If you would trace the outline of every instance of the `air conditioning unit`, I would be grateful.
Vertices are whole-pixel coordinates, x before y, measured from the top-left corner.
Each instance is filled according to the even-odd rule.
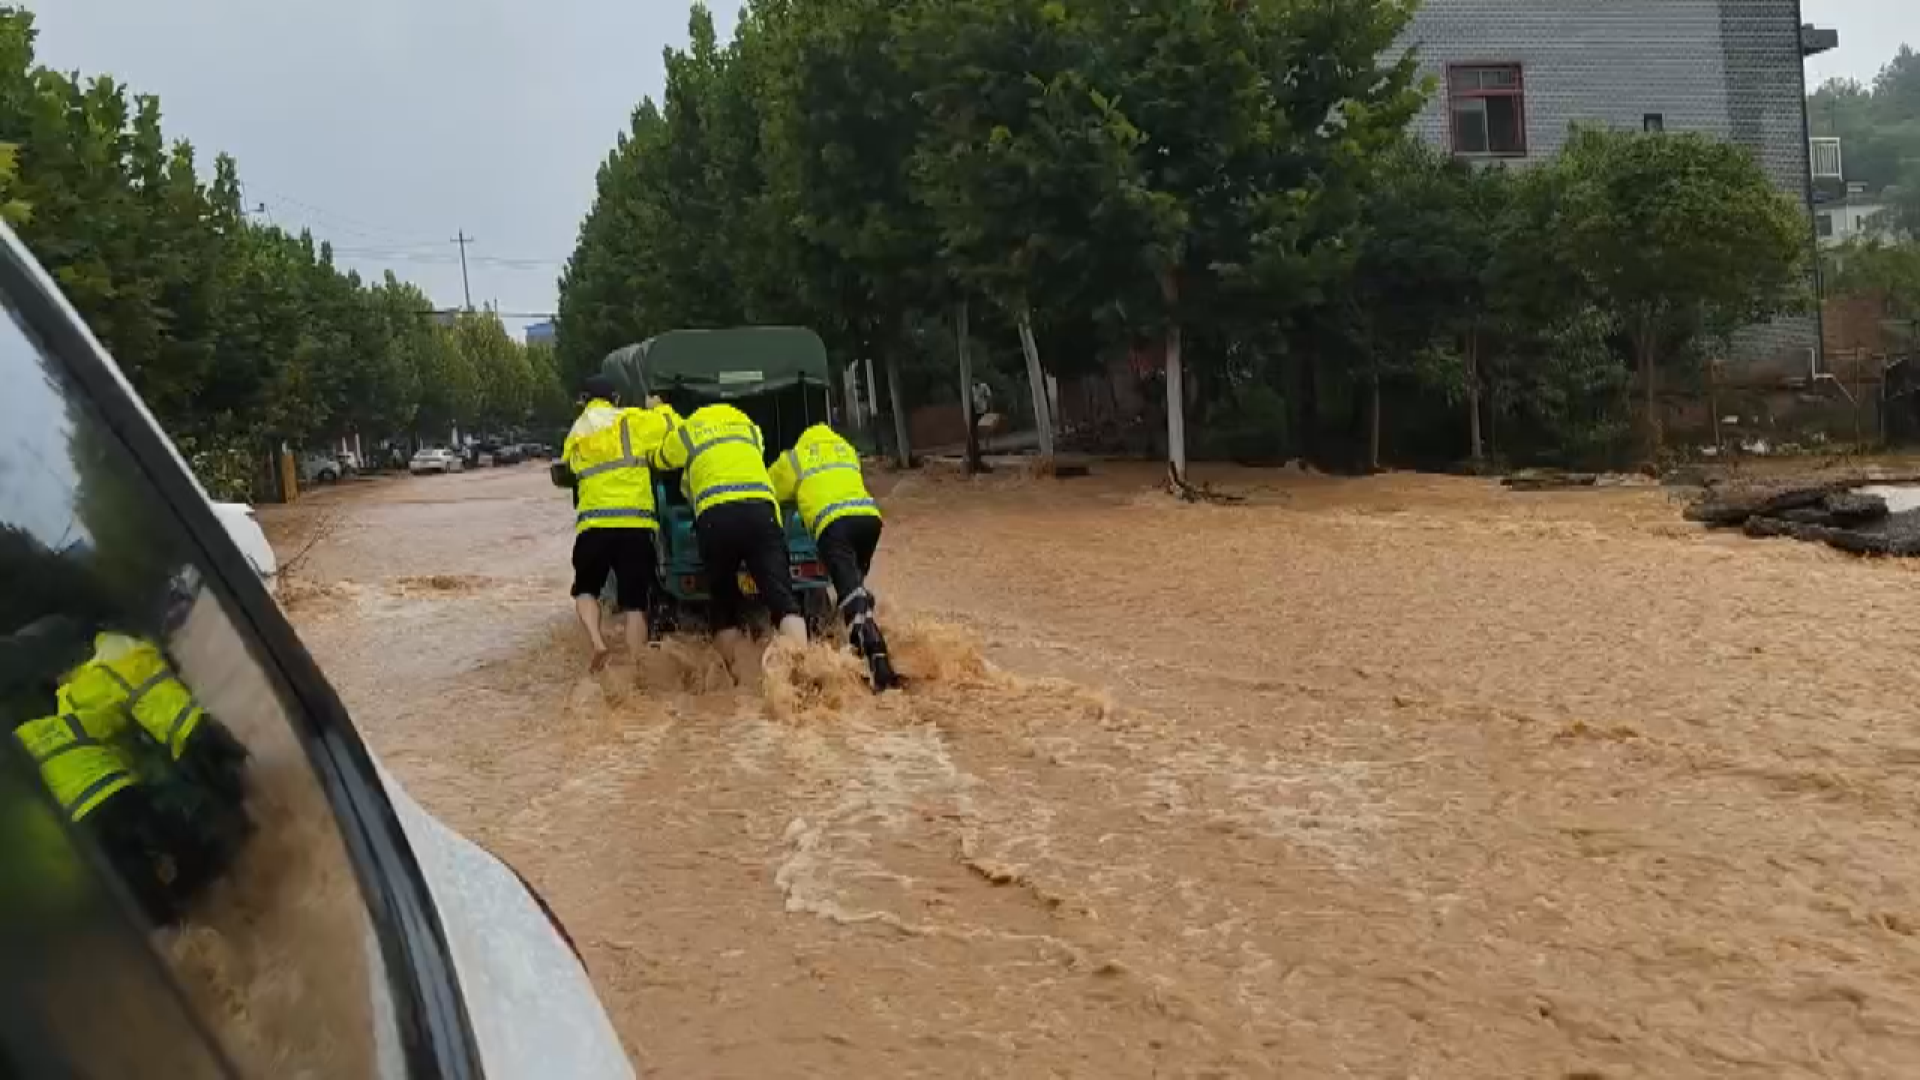
[[[1831,137],[1820,137],[1810,139],[1810,161],[1811,175],[1815,180],[1826,179],[1838,181],[1844,179],[1843,159],[1840,139]]]

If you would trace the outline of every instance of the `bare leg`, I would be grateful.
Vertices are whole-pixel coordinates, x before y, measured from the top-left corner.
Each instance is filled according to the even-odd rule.
[[[601,611],[598,598],[589,594],[574,597],[578,619],[588,633],[592,646],[591,673],[604,669],[610,654],[602,633],[600,622]]]
[[[627,611],[624,615],[629,656],[638,671],[649,638],[649,628],[645,612]]]
[[[738,683],[741,679],[741,669],[740,655],[745,639],[741,631],[736,628],[729,628],[717,632],[714,636],[715,646],[729,672]]]

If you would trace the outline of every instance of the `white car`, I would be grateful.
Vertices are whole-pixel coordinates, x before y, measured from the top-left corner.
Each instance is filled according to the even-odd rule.
[[[0,598],[1,726],[66,739],[67,749],[101,749],[90,728],[103,710],[65,714],[53,688],[113,636],[151,649],[200,717],[175,749],[179,762],[223,760],[231,785],[159,759],[134,773],[110,753],[29,755],[25,737],[0,739],[0,1076],[491,1078],[495,1080],[631,1080],[635,1072],[567,932],[527,880],[420,807],[368,749],[347,709],[264,587],[272,554],[245,506],[213,503],[109,356],[7,227],[0,231],[0,385],[7,386],[7,437],[0,441]],[[147,776],[165,776],[196,820],[251,823],[243,831],[157,830]],[[89,469],[45,468],[85,446]]]
[[[337,457],[324,453],[308,453],[300,459],[300,480],[306,484],[325,484],[337,482],[345,472]]]
[[[464,472],[464,462],[459,455],[450,450],[439,448],[423,448],[414,455],[409,464],[409,471],[416,476],[430,473]]]

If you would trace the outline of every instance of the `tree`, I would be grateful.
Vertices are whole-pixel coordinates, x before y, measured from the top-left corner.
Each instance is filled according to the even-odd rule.
[[[970,3],[932,2],[915,9],[909,54],[929,88],[923,92],[930,119],[914,160],[915,196],[933,212],[949,274],[967,291],[989,297],[1015,326],[1024,355],[1042,458],[1053,455],[1053,433],[1036,330],[1036,311],[1090,310],[1099,299],[1087,291],[1111,259],[1131,254],[1117,239],[1138,220],[1144,208],[1133,205],[1142,193],[1132,153],[1143,136],[1088,79],[1096,55],[1084,22],[1076,22],[1061,3],[1040,0],[974,0]]]
[[[1412,57],[1404,54],[1382,65],[1413,13],[1406,0],[1361,0],[1340,4],[1302,4],[1271,0],[1222,3],[1148,0],[1134,5],[1089,5],[1101,21],[1102,86],[1144,136],[1133,152],[1140,177],[1137,265],[1144,277],[1124,301],[1132,321],[1161,327],[1165,342],[1169,458],[1174,478],[1185,482],[1183,324],[1232,318],[1223,268],[1247,268],[1234,278],[1256,288],[1266,308],[1295,302],[1272,285],[1339,264],[1321,246],[1336,243],[1352,212],[1352,192],[1375,160],[1394,143],[1419,106]]]
[[[1662,442],[1657,393],[1658,372],[1705,335],[1717,335],[1794,310],[1805,304],[1806,225],[1803,208],[1776,188],[1746,150],[1697,135],[1659,135],[1583,130],[1576,132],[1557,165],[1565,180],[1551,230],[1570,262],[1578,267],[1594,298],[1629,340],[1643,395],[1647,453],[1657,454]]]
[[[483,412],[524,420],[538,392],[549,405],[556,372],[537,373],[496,322],[468,330],[474,358],[462,354],[451,333],[429,322],[433,306],[422,292],[391,277],[373,286],[339,269],[325,240],[249,223],[242,212],[238,166],[225,155],[215,157],[210,178],[203,175],[192,144],[166,138],[158,99],[132,93],[110,77],[80,78],[35,65],[33,17],[18,7],[0,5],[0,148],[0,215],[15,225],[210,487],[227,496],[245,495],[251,459],[282,444],[358,432],[395,435],[417,424],[473,424]]]
[[[0,220],[15,228],[22,226],[31,218],[31,206],[24,201],[10,197],[15,185],[18,166],[18,148],[15,144],[0,143]]]
[[[938,237],[928,209],[913,196],[911,167],[926,117],[918,96],[925,84],[904,62],[899,5],[891,0],[794,0],[767,6],[769,49],[766,110],[772,199],[798,235],[792,263],[800,280],[802,307],[817,314],[817,327],[845,356],[880,358],[889,388],[898,455],[904,465],[911,459],[900,356],[916,313],[942,310],[950,291],[937,251]]]
[[[1369,393],[1368,468],[1381,467],[1381,381],[1397,379],[1422,383],[1467,406],[1470,456],[1477,465],[1486,453],[1481,425],[1482,350],[1498,324],[1492,279],[1502,242],[1524,239],[1502,235],[1501,218],[1513,202],[1512,181],[1505,168],[1473,168],[1418,143],[1407,143],[1387,157],[1365,191],[1352,275],[1356,287],[1341,294],[1353,326],[1361,338]]]

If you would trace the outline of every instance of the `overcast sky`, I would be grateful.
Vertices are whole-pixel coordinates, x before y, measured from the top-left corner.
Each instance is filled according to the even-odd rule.
[[[444,307],[463,301],[455,233],[477,237],[469,249],[473,299],[511,313],[547,313],[555,306],[555,281],[593,194],[593,175],[639,99],[662,89],[662,47],[684,44],[687,6],[680,0],[195,0],[25,0],[38,16],[40,60],[60,68],[115,75],[138,91],[159,94],[170,136],[191,138],[206,165],[217,150],[236,155],[249,201],[282,226],[306,226],[335,243],[343,262],[375,276],[386,267],[420,284]],[[1920,0],[1804,0],[1807,20],[1841,31],[1842,49],[1809,62],[1809,78],[1871,77],[1904,39],[1920,45]],[[740,0],[712,0],[723,35],[730,32]]]

